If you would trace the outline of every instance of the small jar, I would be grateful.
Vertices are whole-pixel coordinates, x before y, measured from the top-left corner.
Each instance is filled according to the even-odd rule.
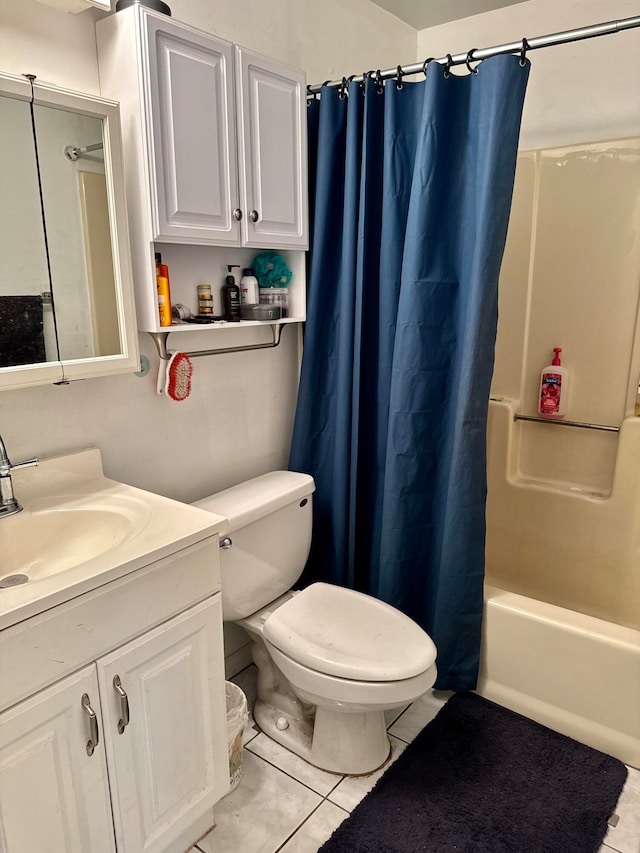
[[[259,299],[260,304],[276,305],[281,307],[281,317],[283,318],[288,317],[288,288],[260,288]]]
[[[211,285],[207,284],[201,284],[197,286],[198,298],[198,313],[201,315],[213,315],[213,299],[211,291]]]

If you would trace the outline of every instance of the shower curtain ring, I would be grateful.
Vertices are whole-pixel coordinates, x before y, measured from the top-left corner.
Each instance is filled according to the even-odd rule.
[[[434,61],[435,57],[429,57],[424,60],[422,70],[426,78],[428,64],[433,61]]]
[[[377,94],[383,94],[384,90],[384,84],[381,72],[381,69],[377,69],[375,73],[375,78],[376,90]]]
[[[310,100],[317,100],[318,97],[317,92],[311,90],[311,85],[307,83],[306,89],[307,93],[308,103],[310,103]]]
[[[346,91],[348,84],[347,78],[343,76],[342,81],[339,87],[339,97],[342,101],[347,98],[347,91]]]
[[[520,58],[519,62],[520,66],[524,67],[526,63],[526,54],[530,47],[529,43],[526,38],[522,38],[522,45],[520,53]]]
[[[357,75],[358,74],[353,74],[346,78],[346,90],[348,96],[348,87],[350,83],[354,80]]]
[[[397,90],[401,90],[403,88],[403,84],[402,79],[404,75],[402,70],[402,66],[398,64],[396,75],[397,80],[396,87]]]
[[[471,48],[467,53],[465,61],[465,64],[469,72],[474,74],[478,74],[478,67],[472,68],[470,63],[473,61],[473,54],[478,48]]]
[[[446,56],[447,61],[444,72],[444,78],[448,78],[452,75],[450,70],[453,62],[452,55],[448,53]]]

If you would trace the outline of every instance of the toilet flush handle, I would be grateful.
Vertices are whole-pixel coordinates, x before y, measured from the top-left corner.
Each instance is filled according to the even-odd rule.
[[[220,548],[225,549],[229,549],[232,545],[232,539],[229,537],[225,537],[221,539],[219,544]]]

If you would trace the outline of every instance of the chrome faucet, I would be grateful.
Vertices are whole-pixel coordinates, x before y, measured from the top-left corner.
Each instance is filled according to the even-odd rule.
[[[11,474],[12,470],[28,467],[38,466],[39,462],[37,458],[31,459],[24,462],[13,465],[9,460],[4,442],[0,435],[0,518],[2,518],[20,512],[23,508],[14,496]]]

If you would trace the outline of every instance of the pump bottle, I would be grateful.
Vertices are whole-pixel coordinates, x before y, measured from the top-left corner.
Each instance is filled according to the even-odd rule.
[[[559,355],[563,350],[557,346],[554,350],[554,357],[551,364],[544,368],[541,373],[538,413],[543,417],[551,419],[560,419],[566,414],[570,375],[568,370],[561,366],[561,361]]]
[[[240,289],[236,284],[232,271],[235,267],[239,268],[240,265],[227,265],[228,275],[226,276],[225,283],[221,289],[224,318],[225,320],[235,322],[240,320]]]

